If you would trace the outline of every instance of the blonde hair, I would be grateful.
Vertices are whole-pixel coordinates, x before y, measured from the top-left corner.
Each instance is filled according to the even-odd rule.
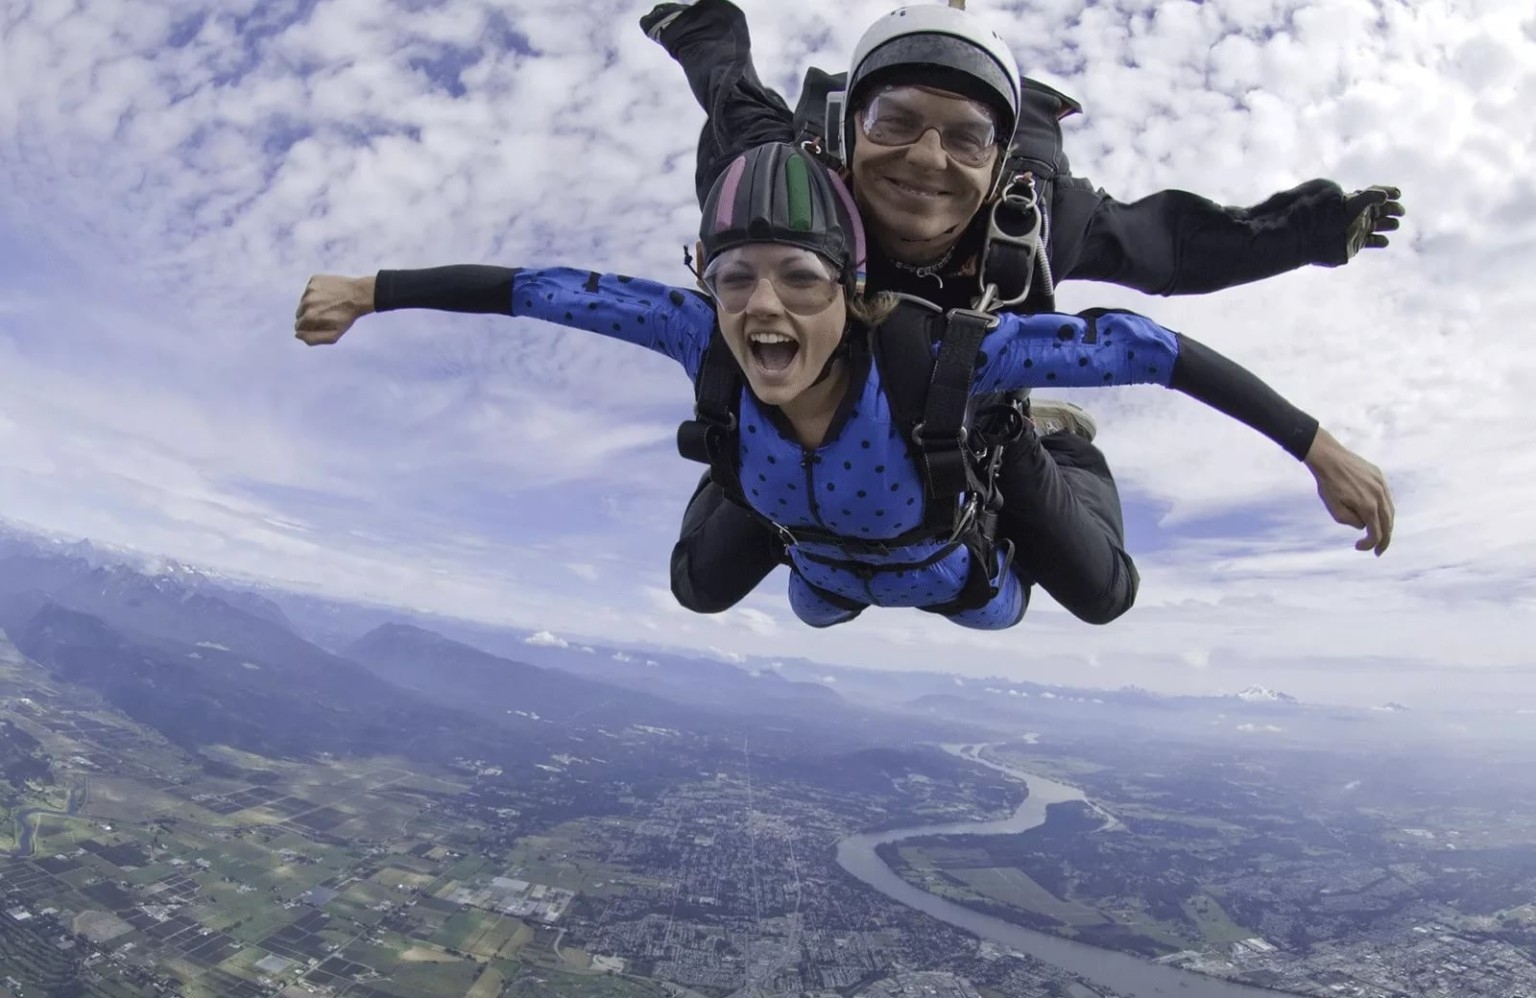
[[[850,298],[847,303],[847,308],[850,315],[861,324],[871,329],[883,323],[897,307],[900,299],[894,294],[887,291]]]

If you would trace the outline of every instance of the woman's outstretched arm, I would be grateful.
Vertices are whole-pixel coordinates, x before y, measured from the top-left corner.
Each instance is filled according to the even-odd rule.
[[[311,277],[302,295],[296,315],[295,335],[309,345],[335,344],[361,317],[376,312],[415,309],[535,318],[612,337],[665,354],[683,365],[691,378],[696,376],[714,326],[713,308],[698,294],[644,279],[565,268],[532,269],[473,265],[459,265],[417,270],[381,270],[375,276],[356,277],[322,274]]]
[[[1255,374],[1210,347],[1130,311],[1090,310],[1078,315],[1004,315],[984,340],[973,391],[981,393],[1043,387],[1101,387],[1132,384],[1157,384],[1182,392],[1259,431],[1306,465],[1316,480],[1320,497],[1335,521],[1367,531],[1355,547],[1383,554],[1390,541],[1395,510],[1386,480],[1377,467],[1342,446],[1309,415],[1293,405]]]

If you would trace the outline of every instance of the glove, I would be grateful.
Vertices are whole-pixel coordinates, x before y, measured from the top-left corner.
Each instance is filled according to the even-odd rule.
[[[660,43],[663,31],[684,11],[692,4],[692,0],[686,2],[660,3],[648,13],[642,16],[639,23],[642,30],[651,40]]]
[[[1406,213],[1400,201],[1401,193],[1398,188],[1381,185],[1375,185],[1348,195],[1345,202],[1345,215],[1349,220],[1346,227],[1346,261],[1363,248],[1386,248],[1390,243],[1385,233],[1396,231],[1400,225],[1398,219]]]

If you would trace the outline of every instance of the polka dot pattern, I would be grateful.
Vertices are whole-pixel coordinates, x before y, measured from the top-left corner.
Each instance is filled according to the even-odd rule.
[[[1168,386],[1178,355],[1178,342],[1175,333],[1136,313],[1097,310],[1077,316],[1050,314],[1022,315],[1006,314],[981,343],[986,360],[977,371],[973,391],[979,394],[1040,387],[1100,387],[1113,385],[1150,384]]]
[[[714,307],[699,294],[681,291],[651,280],[565,268],[523,269],[514,277],[511,315],[546,320],[566,327],[582,329],[644,347],[679,361],[692,381],[697,381],[703,356],[715,327]]]

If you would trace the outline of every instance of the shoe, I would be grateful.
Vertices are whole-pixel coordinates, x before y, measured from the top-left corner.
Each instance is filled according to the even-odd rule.
[[[686,0],[686,2],[671,2],[659,4],[640,19],[640,26],[650,40],[661,44],[661,35],[672,22],[692,5],[693,0]]]
[[[1090,442],[1096,437],[1096,423],[1087,411],[1072,403],[1055,400],[1030,398],[1029,417],[1039,435],[1044,436],[1060,432],[1070,432]]]

